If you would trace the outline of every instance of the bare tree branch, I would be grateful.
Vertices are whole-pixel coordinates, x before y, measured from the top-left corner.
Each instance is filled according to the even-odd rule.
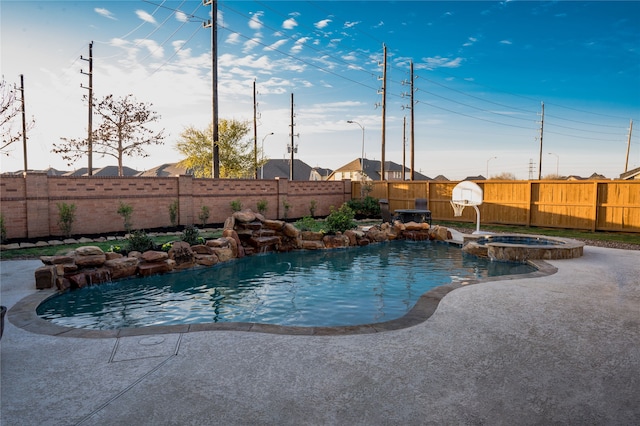
[[[123,98],[114,99],[113,95],[106,96],[99,102],[94,100],[94,108],[101,121],[100,125],[92,132],[92,152],[103,157],[107,155],[117,159],[119,175],[123,176],[123,156],[131,157],[135,156],[148,157],[145,146],[152,145],[162,145],[164,141],[164,129],[157,132],[146,126],[157,121],[161,118],[157,113],[151,110],[152,104],[138,103],[133,96],[130,94]],[[62,143],[54,145],[53,152],[59,154],[71,164],[88,153],[88,141],[84,139],[75,139],[61,138]]]

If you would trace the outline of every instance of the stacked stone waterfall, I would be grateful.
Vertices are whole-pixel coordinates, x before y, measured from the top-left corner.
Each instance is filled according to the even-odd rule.
[[[209,240],[203,244],[191,245],[183,241],[175,241],[168,252],[152,250],[142,253],[133,251],[124,256],[118,253],[104,251],[96,246],[86,246],[78,248],[67,255],[57,256],[41,256],[44,265],[35,271],[36,289],[56,288],[61,291],[93,285],[133,276],[146,276],[195,267],[208,267],[249,255],[273,251],[284,252],[294,250],[314,250],[361,246],[398,239],[447,241],[452,238],[448,228],[436,226],[431,227],[426,223],[388,223],[350,230],[332,235],[327,235],[321,232],[301,231],[292,224],[284,221],[266,219],[263,215],[247,210],[233,213],[225,222],[222,237]]]

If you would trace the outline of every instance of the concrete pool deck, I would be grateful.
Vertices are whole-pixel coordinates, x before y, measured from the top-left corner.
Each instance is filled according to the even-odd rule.
[[[206,331],[103,338],[77,338],[34,334],[12,324],[8,313],[0,346],[0,423],[4,425],[64,425],[179,424],[272,425],[493,424],[640,424],[640,252],[587,246],[581,259],[547,261],[559,271],[544,277],[487,282],[458,289],[444,296],[434,314],[426,321],[405,329],[367,334],[336,336],[284,335],[235,331]],[[33,273],[41,261],[1,261],[0,266],[1,303],[9,308],[35,292]]]

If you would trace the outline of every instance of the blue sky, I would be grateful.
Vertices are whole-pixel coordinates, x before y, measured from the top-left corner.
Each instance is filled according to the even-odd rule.
[[[597,172],[611,178],[623,173],[630,119],[634,121],[628,169],[640,167],[640,2],[518,1],[501,2],[461,1],[218,1],[219,117],[253,121],[253,80],[257,82],[259,119],[258,140],[269,158],[288,158],[292,92],[294,103],[297,157],[310,165],[335,169],[360,156],[362,145],[362,128],[345,121],[354,119],[364,127],[366,158],[381,159],[381,103],[383,44],[387,47],[386,159],[402,164],[403,117],[407,116],[406,161],[409,165],[409,62],[414,62],[415,169],[431,177],[442,174],[454,180],[473,175],[512,173],[521,179],[537,176],[540,141],[541,102],[545,104],[542,174],[587,175]],[[210,8],[197,1],[0,1],[1,73],[8,82],[16,84],[24,73],[27,113],[37,121],[29,140],[29,168],[70,168],[50,150],[60,137],[82,137],[86,134],[87,110],[82,100],[88,80],[80,71],[87,71],[88,42],[93,41],[95,96],[133,94],[139,102],[152,102],[168,135],[164,146],[149,148],[149,157],[125,159],[125,165],[141,170],[180,159],[174,145],[185,126],[206,127],[211,118],[211,80],[210,31],[201,24],[210,17]],[[3,172],[22,168],[22,146],[0,159]],[[94,158],[94,167],[116,163],[112,158]],[[76,167],[86,167],[84,159]]]

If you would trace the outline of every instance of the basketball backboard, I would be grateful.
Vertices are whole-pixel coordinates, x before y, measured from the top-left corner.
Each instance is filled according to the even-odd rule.
[[[464,181],[457,184],[454,188],[452,192],[452,201],[457,204],[468,205],[481,205],[483,201],[483,192],[482,188],[475,183],[470,181]]]

